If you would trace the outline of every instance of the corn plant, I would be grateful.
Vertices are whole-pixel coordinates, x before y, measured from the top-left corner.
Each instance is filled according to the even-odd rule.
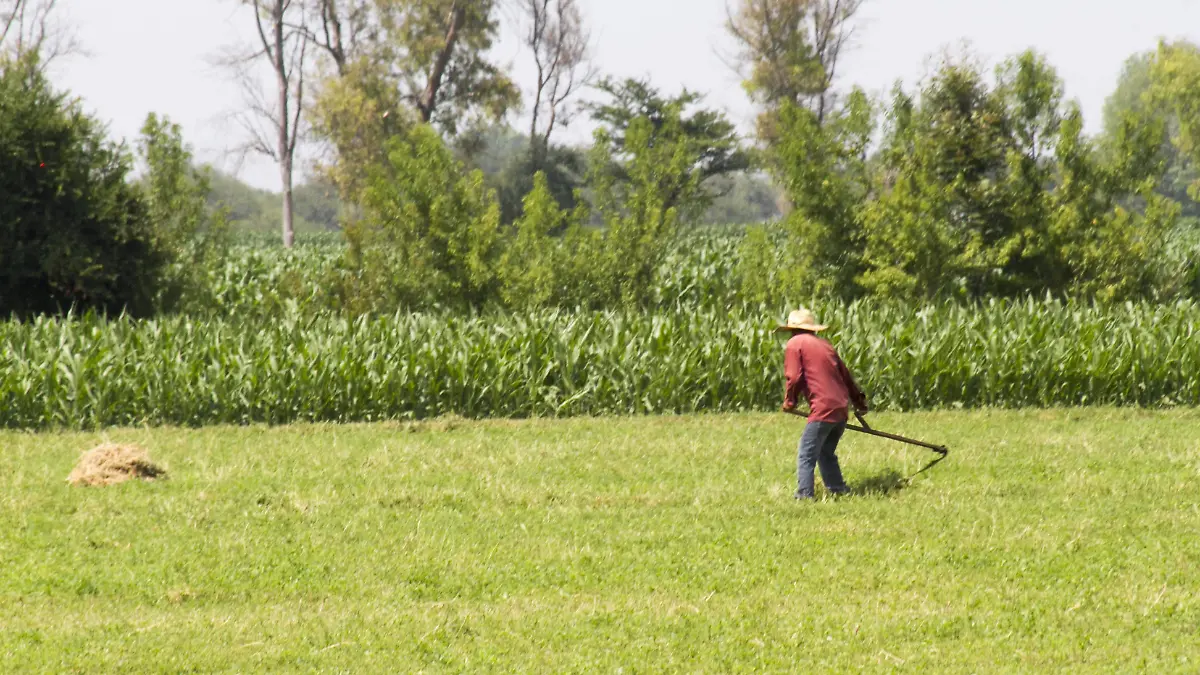
[[[0,323],[0,427],[31,428],[150,424],[283,423],[302,421],[366,421],[439,416],[502,417],[677,413],[775,409],[782,396],[782,340],[770,331],[783,312],[764,307],[731,311],[667,307],[651,313],[542,311],[525,315],[482,314],[472,315],[407,314],[354,318],[294,311],[269,322],[174,317],[150,321],[89,316]],[[1200,306],[1192,302],[1103,306],[1028,300],[967,305],[933,305],[916,310],[904,305],[863,303],[819,307],[819,315],[834,327],[830,335],[877,408],[898,410],[967,406],[1200,405]]]

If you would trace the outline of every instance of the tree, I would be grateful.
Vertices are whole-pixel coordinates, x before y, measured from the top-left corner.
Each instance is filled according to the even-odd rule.
[[[366,185],[366,167],[387,162],[383,149],[389,137],[406,133],[413,124],[430,123],[450,138],[501,118],[519,102],[519,93],[509,78],[488,57],[498,32],[494,0],[309,0],[315,4],[316,27],[309,34],[334,71],[322,80],[314,109],[315,130],[328,142],[338,159],[325,169],[346,201],[355,201]]]
[[[750,166],[749,155],[741,148],[734,125],[720,112],[697,107],[704,97],[685,88],[678,96],[666,98],[645,80],[631,79],[619,81],[607,77],[596,86],[611,99],[606,103],[589,105],[591,115],[604,132],[595,139],[606,147],[593,160],[607,162],[605,166],[592,165],[591,170],[611,173],[609,180],[616,186],[633,184],[638,153],[677,152],[688,164],[657,176],[654,191],[665,209],[678,209],[681,221],[692,222],[707,209],[716,195],[708,181],[713,178],[743,171]],[[643,147],[636,149],[630,142],[630,131],[637,125],[639,142]]]
[[[855,90],[848,99],[847,105],[822,121],[814,111],[786,102],[778,111],[775,124],[778,131],[776,141],[766,152],[767,166],[787,196],[793,208],[787,217],[789,267],[779,280],[787,293],[817,296],[852,297],[859,293],[857,277],[862,272],[863,238],[860,208],[871,190],[866,161],[867,148],[874,130],[873,107],[864,93]]]
[[[474,113],[497,119],[516,103],[520,95],[502,70],[486,58],[498,34],[495,0],[314,0],[319,18],[319,29],[311,33],[319,48],[333,61],[338,75],[345,75],[352,67],[368,67],[390,79],[399,91],[399,99],[411,108],[420,122],[432,124],[453,137],[464,126],[463,121]]]
[[[747,171],[721,177],[710,181],[719,195],[713,202],[703,216],[703,223],[716,225],[737,224],[743,225],[778,220],[781,216],[778,204],[780,194],[767,175]]]
[[[526,22],[522,41],[532,54],[535,70],[535,80],[531,95],[531,119],[524,152],[511,153],[495,180],[500,196],[503,222],[514,223],[521,215],[528,194],[536,188],[535,175],[541,173],[547,188],[561,209],[572,210],[577,205],[576,192],[581,183],[585,162],[583,153],[573,148],[552,145],[551,139],[555,130],[571,123],[575,112],[571,99],[595,78],[595,72],[588,61],[589,37],[578,0],[520,0],[516,4]],[[480,141],[479,148],[487,146]]]
[[[1187,42],[1162,43],[1150,61],[1150,89],[1144,99],[1146,104],[1165,109],[1173,124],[1172,140],[1177,149],[1194,165],[1200,165],[1200,93],[1195,89],[1200,83],[1200,46]],[[1195,201],[1200,201],[1200,183],[1193,183],[1191,193]]]
[[[1191,158],[1173,143],[1179,132],[1179,123],[1168,97],[1155,96],[1152,69],[1156,60],[1156,50],[1132,55],[1124,65],[1115,89],[1106,101],[1103,111],[1103,131],[1101,137],[1102,148],[1107,152],[1111,152],[1126,115],[1131,115],[1160,119],[1165,122],[1162,144],[1167,166],[1158,192],[1180,203],[1183,215],[1193,218],[1200,217],[1200,203],[1190,198],[1188,188],[1200,178]]]
[[[1124,118],[1111,152],[1105,153],[1084,136],[1077,105],[1064,105],[1062,81],[1041,56],[1027,51],[998,68],[995,87],[989,88],[982,72],[970,63],[947,62],[925,85],[917,102],[898,91],[881,157],[879,197],[863,206],[863,270],[857,281],[871,293],[914,298],[1008,296],[1032,293],[1070,294],[1106,300],[1154,295],[1174,284],[1155,269],[1166,234],[1177,214],[1177,205],[1152,193],[1162,171],[1160,123],[1130,115]],[[1134,195],[1144,201],[1146,208],[1138,213],[1123,206]]]
[[[529,138],[531,154],[537,162],[550,146],[550,139],[557,126],[567,126],[572,118],[571,98],[594,79],[596,72],[588,62],[590,35],[584,26],[582,13],[578,0],[521,0],[520,6],[529,22],[524,38],[525,46],[530,49],[536,69],[536,80],[533,92]]]
[[[79,43],[71,32],[54,19],[59,0],[0,0],[0,54],[6,54],[16,59],[29,55],[37,55],[36,65],[45,70],[52,62],[62,57],[80,51]]]
[[[83,112],[79,103],[50,88],[34,53],[13,62],[0,56],[0,194],[5,195],[0,201],[0,314],[29,315],[91,309],[144,316],[153,313],[160,275],[168,257],[159,246],[140,188],[129,179],[133,161],[124,147],[105,139],[103,124]]]
[[[309,0],[311,4],[310,11],[317,19],[316,26],[310,34],[310,38],[332,61],[338,75],[344,75],[352,59],[360,57],[360,45],[372,29],[375,17],[373,0]]]
[[[620,128],[622,135],[619,142],[610,136],[609,127],[596,130],[590,165],[590,184],[596,208],[605,226],[603,236],[589,265],[595,269],[591,302],[598,306],[643,305],[651,301],[654,277],[666,251],[666,246],[682,223],[697,218],[708,202],[704,188],[706,157],[714,148],[687,131],[691,118],[684,119],[680,104],[665,105],[655,119],[648,116],[636,117]],[[620,148],[623,158],[618,162],[613,155],[614,148]]]
[[[515,222],[522,214],[527,196],[536,186],[535,175],[541,175],[546,184],[546,190],[552,195],[559,207],[569,211],[575,209],[579,202],[578,188],[582,185],[587,172],[587,150],[567,146],[551,145],[540,153],[540,158],[536,158],[527,152],[518,152],[491,181],[498,191],[501,207],[502,220],[506,225]]]
[[[818,123],[822,125],[835,104],[832,91],[842,54],[853,34],[853,20],[865,0],[740,0],[736,11],[727,8],[728,18],[726,26],[738,45],[745,90],[764,110],[760,120],[760,136],[768,141],[772,136],[773,119],[784,103],[805,107],[814,112]]]
[[[435,130],[427,125],[419,125],[388,142],[388,164],[373,167],[363,201],[363,218],[347,228],[352,266],[360,273],[346,294],[349,304],[362,303],[369,307],[419,307],[433,305],[480,306],[496,292],[496,265],[500,251],[499,207],[491,190],[486,187],[481,171],[466,173]]]
[[[588,276],[590,258],[579,255],[579,243],[588,239],[581,229],[589,217],[589,211],[582,199],[574,209],[569,211],[561,208],[544,174],[539,172],[533,177],[533,187],[525,197],[521,216],[514,224],[513,235],[500,258],[501,298],[509,308],[528,309],[552,306],[569,306],[580,301],[588,289],[583,282]],[[560,240],[554,236],[565,233]]]
[[[209,206],[210,171],[194,168],[192,151],[184,144],[181,127],[152,113],[144,123],[138,145],[139,155],[146,168],[142,181],[148,215],[153,224],[157,247],[167,253],[168,263],[157,289],[156,304],[160,310],[199,310],[211,307],[211,299],[203,295],[209,285],[204,275],[225,253],[228,229],[224,208]]]
[[[227,60],[242,88],[248,110],[237,117],[248,137],[243,153],[257,153],[270,158],[279,165],[282,190],[282,238],[284,247],[292,248],[295,236],[293,187],[296,153],[302,134],[302,124],[305,105],[305,80],[310,41],[305,8],[300,0],[240,0],[252,9],[259,45],[251,51]],[[264,95],[253,67],[264,60],[270,66],[276,85],[273,97]]]

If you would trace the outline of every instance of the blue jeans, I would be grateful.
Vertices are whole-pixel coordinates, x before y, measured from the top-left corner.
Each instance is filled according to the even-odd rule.
[[[812,498],[814,494],[814,468],[819,466],[823,481],[828,491],[834,494],[848,492],[835,451],[844,433],[847,423],[809,422],[806,426],[799,444],[798,459],[798,487],[795,497],[800,498]]]

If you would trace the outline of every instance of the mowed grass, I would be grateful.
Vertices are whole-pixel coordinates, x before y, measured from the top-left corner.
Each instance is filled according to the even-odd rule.
[[[842,445],[843,466],[858,496],[799,505],[791,500],[798,421],[780,414],[391,425],[112,430],[99,433],[0,433],[0,672],[796,672],[837,667],[847,672],[1196,672],[1200,667],[1200,411],[1071,410],[877,415],[874,425],[950,445],[950,458],[906,483],[934,454],[850,434]],[[81,451],[103,440],[140,443],[172,473],[168,481],[82,489],[63,482]]]

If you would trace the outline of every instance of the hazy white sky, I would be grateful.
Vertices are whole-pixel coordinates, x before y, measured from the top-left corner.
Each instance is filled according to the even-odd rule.
[[[1068,96],[1081,102],[1090,130],[1096,130],[1105,98],[1113,89],[1123,61],[1133,53],[1153,48],[1159,37],[1200,39],[1200,0],[945,0],[867,0],[854,50],[845,63],[841,84],[858,84],[874,92],[884,92],[899,78],[912,87],[929,69],[930,59],[948,48],[959,49],[964,42],[988,65],[1029,47],[1042,51],[1065,79]],[[148,112],[164,113],[183,126],[185,135],[201,159],[232,169],[229,150],[238,143],[237,128],[228,122],[228,115],[239,107],[238,92],[211,61],[227,46],[249,38],[248,16],[236,0],[61,0],[65,18],[74,24],[89,54],[60,64],[54,73],[57,83],[82,97],[87,108],[109,122],[114,135],[133,139]],[[684,86],[708,94],[708,103],[724,110],[748,129],[754,115],[735,75],[721,59],[732,50],[723,30],[726,0],[584,0],[593,31],[596,61],[602,72],[618,76],[647,76],[668,93]],[[528,81],[527,59],[511,34],[497,50],[500,61],[512,64],[519,84]],[[278,173],[269,162],[253,161],[242,167],[241,176],[257,186],[278,189]],[[560,140],[580,140],[590,132],[584,127],[569,129]]]

